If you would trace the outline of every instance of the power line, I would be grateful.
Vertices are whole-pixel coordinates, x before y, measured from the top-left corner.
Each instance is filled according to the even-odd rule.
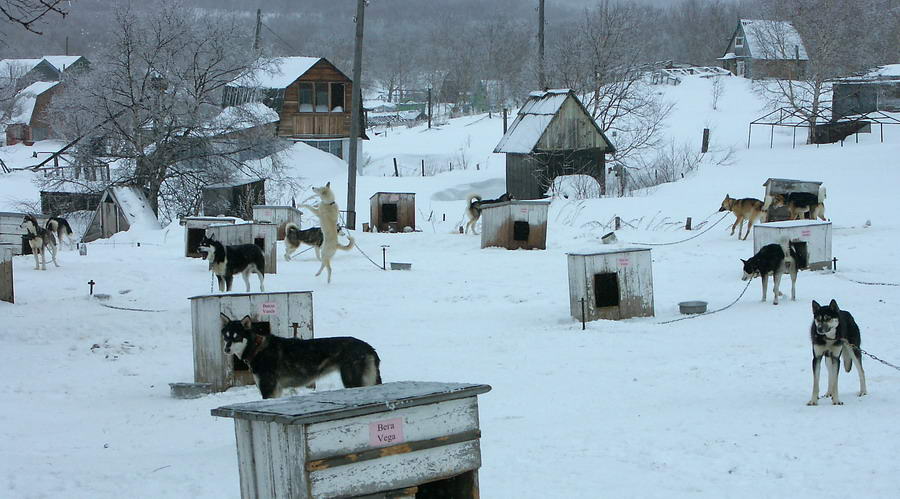
[[[283,44],[290,49],[295,53],[299,54],[301,52],[281,37],[273,30],[269,26],[264,23],[260,23],[263,26]]]

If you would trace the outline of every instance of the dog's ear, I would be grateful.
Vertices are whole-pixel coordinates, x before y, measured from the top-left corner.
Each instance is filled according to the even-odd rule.
[[[812,302],[812,308],[813,314],[817,314],[819,311],[821,307],[820,306],[814,299]]]
[[[832,299],[829,304],[829,307],[835,311],[836,312],[838,312],[840,310],[838,305],[835,299]]]
[[[326,188],[330,188],[330,182],[331,181],[327,182],[325,186]]]
[[[252,320],[250,316],[245,314],[245,318],[241,319],[241,324],[244,328],[246,330],[252,330]]]
[[[747,263],[747,260],[741,259],[742,263],[745,264]]]
[[[223,327],[231,322],[231,319],[226,315],[224,313],[220,313],[220,319]]]

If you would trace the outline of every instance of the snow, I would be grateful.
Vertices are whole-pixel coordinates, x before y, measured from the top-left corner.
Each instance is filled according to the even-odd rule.
[[[140,229],[159,229],[160,225],[158,220],[146,198],[136,187],[119,186],[110,188],[115,197],[118,202],[123,214],[128,220],[130,226]]]
[[[61,72],[65,70],[70,66],[79,60],[83,56],[69,56],[64,55],[60,56],[44,56],[43,59],[46,60]]]
[[[41,62],[41,59],[2,59],[0,62],[0,78],[20,77],[32,69]]]
[[[520,114],[510,127],[505,137],[497,145],[496,152],[511,153],[527,153],[531,152],[553,119],[553,114]]]
[[[745,36],[745,41],[752,57],[759,59],[795,59],[798,53],[800,60],[808,60],[808,56],[800,35],[790,22],[784,21],[762,20],[752,20],[742,19],[741,22]],[[798,52],[794,51],[796,46]]]
[[[31,124],[33,114],[36,103],[37,97],[57,85],[59,81],[46,82],[40,81],[31,84],[17,93],[13,110],[14,115],[7,121],[7,124]]]
[[[259,102],[252,102],[234,106],[230,106],[223,109],[222,112],[211,120],[207,128],[197,133],[201,135],[227,133],[237,130],[255,127],[261,124],[278,122],[280,118],[276,111]]]
[[[322,59],[318,57],[278,57],[271,59],[272,67],[267,70],[260,70],[249,76],[240,79],[235,83],[240,86],[244,86],[279,89],[287,87],[308,71],[311,67]]]
[[[703,127],[711,129],[712,150],[734,149],[730,165],[704,167],[681,180],[623,198],[552,201],[546,251],[480,249],[480,237],[456,234],[467,192],[493,197],[503,192],[503,155],[490,153],[502,134],[502,119],[485,115],[451,120],[443,128],[401,128],[364,144],[369,159],[357,184],[358,223],[368,221],[368,197],[375,192],[416,192],[418,233],[406,234],[353,233],[361,249],[380,263],[380,247],[387,244],[387,261],[412,262],[412,271],[382,272],[355,250],[335,256],[332,284],[313,276],[319,265],[311,251],[279,264],[278,274],[266,276],[267,291],[313,290],[317,337],[353,335],[378,349],[385,382],[401,380],[486,383],[494,389],[479,397],[482,461],[479,477],[483,498],[588,497],[892,497],[900,485],[900,466],[895,459],[895,423],[900,404],[900,373],[865,358],[869,395],[857,399],[855,373],[839,377],[844,406],[805,406],[811,390],[809,332],[810,302],[835,300],[852,313],[862,328],[863,348],[896,364],[900,343],[892,318],[900,300],[900,288],[859,285],[848,280],[900,283],[899,223],[894,211],[900,131],[887,126],[883,145],[876,134],[860,134],[859,142],[791,148],[791,132],[775,131],[773,149],[761,138],[746,149],[747,123],[764,112],[763,104],[742,78],[722,78],[725,90],[713,112],[710,81],[687,76],[678,87],[656,87],[676,107],[667,123],[666,140],[698,146]],[[239,481],[232,419],[209,416],[212,408],[260,399],[255,387],[239,388],[193,400],[171,399],[167,383],[193,380],[190,296],[209,293],[211,278],[206,261],[183,258],[184,229],[175,222],[162,230],[132,230],[88,245],[88,255],[62,250],[59,267],[35,272],[31,256],[14,257],[17,304],[0,303],[0,338],[7,354],[1,364],[0,479],[6,497],[114,498],[126,491],[131,497],[239,498]],[[769,177],[817,180],[826,184],[838,272],[801,272],[797,302],[761,303],[758,280],[729,310],[665,325],[658,322],[679,317],[678,302],[704,299],[713,311],[733,301],[742,290],[740,258],[751,256],[752,244],[729,235],[732,215],[689,242],[651,248],[656,317],[580,324],[569,316],[566,253],[677,241],[699,233],[682,230],[684,217],[715,224],[723,195],[763,198],[763,183]],[[288,166],[312,186],[332,181],[341,210],[346,208],[346,164],[302,143],[289,150]],[[463,154],[472,166],[422,177],[417,174],[420,159],[442,165]],[[166,312],[132,312],[105,308],[87,295],[91,279],[112,305]],[[19,196],[19,174],[0,175],[0,200]],[[600,245],[614,215],[634,227],[616,231],[620,246]],[[847,480],[821,479],[837,462]],[[1,148],[3,158],[18,158],[25,149]],[[392,177],[392,158],[397,157],[403,177]],[[339,387],[337,377],[322,382],[320,389]]]

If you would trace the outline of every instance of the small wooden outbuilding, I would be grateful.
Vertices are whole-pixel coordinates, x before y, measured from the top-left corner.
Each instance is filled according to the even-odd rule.
[[[265,205],[255,205],[253,208],[253,221],[263,223],[274,223],[277,227],[277,240],[284,240],[285,236],[285,227],[287,223],[294,223],[299,227],[301,223],[302,212],[295,207],[287,206]]]
[[[31,247],[23,237],[27,232],[20,227],[26,214],[17,212],[0,212],[0,252],[4,248],[9,248],[14,256],[16,255],[31,254]],[[46,223],[48,217],[41,215],[35,215],[42,228]]]
[[[0,246],[0,301],[4,301],[10,303],[14,303],[14,289],[13,266],[12,258],[13,256],[12,248],[9,248]]]
[[[415,231],[416,226],[415,219],[415,193],[398,193],[378,192],[370,197],[370,225],[379,232],[406,232],[406,226]]]
[[[237,293],[191,296],[191,309],[194,365],[194,383],[210,383],[214,392],[224,391],[231,387],[254,384],[254,379],[247,366],[238,357],[224,354],[224,343],[221,332],[222,327],[220,313],[224,314],[233,320],[239,320],[248,315],[252,318],[255,331],[259,334],[270,334],[283,337],[309,339],[313,338],[313,316],[312,291],[293,291],[289,292],[255,293]]]
[[[767,217],[765,222],[772,222],[788,220],[790,219],[788,208],[784,206],[776,208],[770,207],[772,195],[779,194],[787,194],[793,192],[803,192],[812,194],[818,196],[823,182],[773,178],[769,178],[763,185],[765,188],[765,196],[764,203],[767,208]]]
[[[543,199],[557,176],[581,174],[595,178],[600,186],[601,194],[605,194],[606,185],[605,156],[615,152],[615,148],[571,89],[559,89],[540,92],[532,92],[507,131],[494,150],[495,153],[506,153],[506,190],[514,199]]]
[[[58,81],[37,81],[22,90],[15,96],[12,111],[12,116],[6,120],[6,145],[13,145],[21,142],[27,145],[31,145],[36,141],[45,140],[52,137],[51,117],[49,113],[50,104],[55,95],[60,92],[61,86]]]
[[[80,242],[90,242],[98,239],[111,237],[115,233],[129,230],[135,223],[150,228],[160,229],[160,224],[142,188],[131,186],[115,186],[106,189],[100,198],[100,202],[91,219]]]
[[[511,200],[503,202],[482,205],[482,221],[481,248],[497,246],[509,249],[546,249],[547,225],[547,217],[550,200]]]
[[[755,79],[773,78],[795,80],[802,78],[806,72],[809,60],[804,44],[799,33],[790,22],[773,20],[747,19],[740,19],[729,41],[728,46],[720,59],[723,68],[740,77]]]
[[[288,497],[295,499],[330,498],[434,498],[477,499],[479,495],[478,470],[481,465],[479,417],[477,395],[490,391],[490,385],[403,381],[361,388],[326,391],[306,395],[243,403],[212,409],[211,415],[234,418],[242,499],[270,499]]]
[[[775,243],[787,247],[787,243],[791,243],[795,250],[799,251],[802,257],[807,263],[806,269],[814,270],[829,269],[833,267],[832,244],[832,225],[830,221],[810,220],[793,220],[758,224],[754,226],[754,254],[766,245]]]
[[[265,179],[257,179],[214,184],[204,187],[202,191],[203,203],[203,215],[208,216],[228,216],[249,220],[253,220],[253,205],[265,205]]]
[[[647,248],[626,247],[605,249],[587,253],[567,253],[568,262],[570,305],[571,316],[579,320],[590,321],[600,319],[616,320],[637,317],[654,316],[654,309],[651,250]]]
[[[224,245],[255,244],[262,250],[265,258],[265,274],[275,274],[277,270],[277,228],[275,224],[250,222],[235,224],[216,224],[208,226],[205,234]]]
[[[833,80],[832,105],[832,112],[835,118],[841,118],[858,114],[870,113],[875,111],[892,112],[900,112],[900,64],[892,64],[878,67],[856,75]]]
[[[185,256],[192,258],[202,258],[203,254],[199,250],[199,246],[201,241],[206,234],[206,229],[212,225],[225,224],[235,224],[237,219],[230,217],[213,217],[192,216],[180,218],[180,225],[185,226]]]

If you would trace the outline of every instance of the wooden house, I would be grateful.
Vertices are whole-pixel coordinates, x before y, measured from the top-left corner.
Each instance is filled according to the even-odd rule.
[[[238,80],[226,87],[223,93],[223,106],[235,106],[250,102],[261,102],[275,110],[280,117],[275,132],[279,137],[304,142],[346,160],[349,155],[351,109],[353,82],[327,59],[316,57],[281,57],[268,60],[266,68]],[[365,125],[361,123],[361,139],[365,138]],[[362,143],[358,143],[358,157],[362,154]]]
[[[408,227],[415,231],[415,193],[399,193],[377,192],[370,199],[370,223],[372,228],[378,232],[406,232]]]
[[[268,223],[227,223],[210,225],[206,228],[206,234],[213,239],[225,245],[254,244],[262,250],[265,260],[264,274],[275,274],[277,270],[277,225]]]
[[[384,498],[433,498],[478,499],[479,495],[478,470],[481,466],[479,414],[477,396],[491,390],[489,385],[453,383],[402,381],[366,387],[318,392],[305,395],[242,403],[212,409],[212,416],[234,418],[241,493],[241,499]]]
[[[893,64],[884,66],[853,76],[833,80],[832,107],[833,119],[876,111],[891,112],[900,112],[900,64]]]
[[[806,268],[813,270],[829,269],[833,266],[832,245],[832,225],[830,221],[810,220],[793,220],[758,224],[754,226],[754,255],[764,246],[773,243],[785,246],[790,242],[795,250],[800,252],[802,259],[807,262]]]
[[[720,60],[723,67],[737,76],[753,79],[775,78],[780,79],[800,79],[806,71],[809,59],[800,35],[791,23],[783,21],[740,19]]]
[[[38,81],[19,91],[15,97],[11,116],[6,121],[6,145],[13,145],[21,142],[27,145],[32,145],[36,141],[52,138],[51,121],[48,111],[49,106],[54,95],[60,91],[61,87],[58,81]]]
[[[569,278],[570,310],[572,317],[580,320],[589,321],[600,319],[616,320],[637,317],[654,316],[651,250],[647,248],[629,248],[611,248],[585,253],[567,253]]]
[[[31,254],[31,247],[23,237],[27,232],[20,227],[26,214],[18,212],[0,212],[0,252],[5,248],[10,250],[13,255]],[[41,226],[45,226],[48,217],[40,215],[35,215]]]
[[[546,249],[547,223],[547,218],[550,200],[511,200],[503,202],[482,205],[482,217],[481,248],[496,246],[508,249]]]
[[[223,224],[233,224],[237,222],[237,219],[230,217],[214,217],[193,216],[181,218],[180,225],[185,226],[185,256],[191,258],[202,258],[204,254],[199,251],[200,243],[206,234],[206,229],[212,225]]]
[[[140,187],[132,186],[113,186],[104,191],[87,227],[81,241],[87,243],[98,239],[111,237],[115,233],[129,230],[132,226],[141,225],[147,228],[160,229],[159,222],[145,193]]]
[[[212,391],[219,392],[234,386],[252,385],[254,381],[247,365],[233,355],[225,355],[221,331],[222,325],[220,317],[222,313],[235,321],[249,315],[253,322],[254,330],[259,334],[270,334],[283,337],[309,339],[313,338],[313,314],[312,291],[292,291],[288,292],[254,293],[236,293],[203,295],[191,297],[191,311],[195,383],[206,383],[211,385]]]
[[[597,180],[601,188],[601,193],[605,195],[605,155],[614,153],[615,149],[572,90],[564,89],[531,93],[512,124],[494,150],[495,153],[506,153],[506,190],[513,198],[523,200],[543,198],[557,176],[575,174],[589,175]]]
[[[37,81],[60,81],[64,76],[75,75],[89,69],[89,63],[87,59],[81,56],[45,56],[39,59],[6,59],[0,60],[0,82],[17,90],[24,88]]]
[[[284,240],[285,236],[285,227],[287,223],[293,223],[301,227],[302,212],[296,208],[291,206],[261,205],[255,205],[253,208],[253,221],[261,223],[271,223],[276,225],[277,229],[277,240]]]
[[[789,220],[790,216],[788,208],[783,206],[776,208],[770,206],[771,202],[771,197],[776,194],[788,194],[792,192],[803,192],[813,194],[818,196],[823,182],[773,178],[769,178],[763,185],[765,188],[764,204],[767,208],[767,217],[763,222],[772,222]]]
[[[265,179],[254,179],[212,184],[203,188],[202,193],[203,215],[208,216],[229,216],[249,220],[253,220],[253,205],[265,205]]]

